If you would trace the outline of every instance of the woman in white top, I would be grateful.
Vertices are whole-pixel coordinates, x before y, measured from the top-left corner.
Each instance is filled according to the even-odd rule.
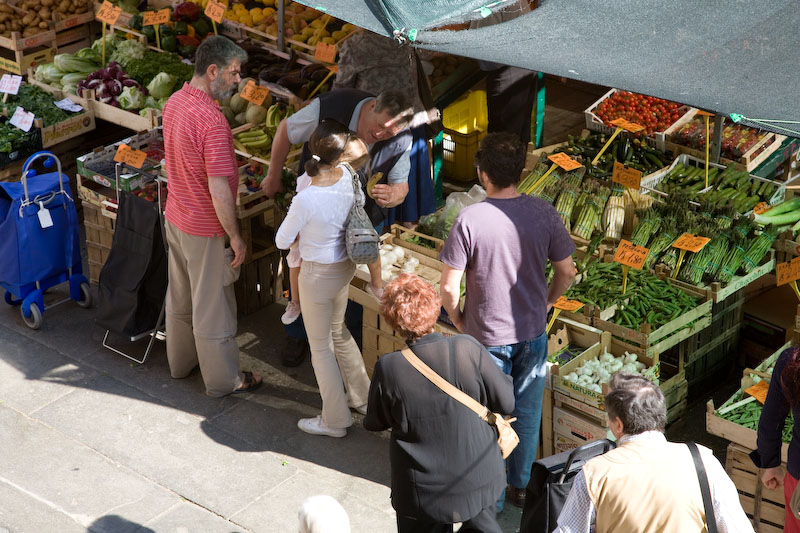
[[[323,402],[322,414],[313,418],[301,419],[297,426],[306,433],[342,438],[353,421],[348,406],[365,413],[370,383],[361,354],[344,321],[348,297],[348,286],[355,273],[355,265],[347,256],[345,241],[345,224],[354,201],[354,189],[351,168],[360,168],[368,158],[367,146],[343,125],[333,120],[323,120],[308,140],[312,158],[306,163],[305,170],[311,178],[311,184],[294,197],[286,218],[278,230],[275,241],[278,248],[288,249],[297,238],[302,262],[299,277],[300,302],[312,356],[312,363]]]

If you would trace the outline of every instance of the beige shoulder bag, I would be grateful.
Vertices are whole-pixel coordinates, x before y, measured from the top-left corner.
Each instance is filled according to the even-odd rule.
[[[410,363],[422,374],[445,393],[472,410],[484,421],[494,428],[498,436],[498,441],[503,459],[508,457],[519,442],[519,438],[511,425],[515,418],[506,420],[501,414],[492,412],[487,408],[440,376],[416,356],[410,348],[406,347],[401,352]]]

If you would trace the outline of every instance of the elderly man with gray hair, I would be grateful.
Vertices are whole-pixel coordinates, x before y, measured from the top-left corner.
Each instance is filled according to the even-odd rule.
[[[668,442],[663,434],[666,423],[666,407],[663,394],[657,385],[638,375],[620,372],[612,376],[605,402],[610,428],[619,443],[617,448],[587,462],[574,479],[573,486],[558,520],[557,533],[614,532],[618,533],[699,532],[709,531],[698,475],[690,448],[684,444]],[[708,448],[697,446],[707,477],[717,532],[754,532],[741,506],[736,488],[719,462]]]

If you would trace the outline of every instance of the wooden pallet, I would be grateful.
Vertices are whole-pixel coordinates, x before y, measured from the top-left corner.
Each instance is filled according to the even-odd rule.
[[[782,487],[774,490],[767,489],[761,481],[761,474],[764,472],[755,466],[749,456],[751,449],[732,443],[727,446],[725,469],[737,489],[742,507],[758,533],[778,533],[784,531],[785,515],[785,501]],[[783,463],[783,469],[787,464]]]
[[[106,261],[110,252],[115,226],[115,220],[103,214],[103,209],[90,202],[82,201],[82,205],[89,270],[89,279],[93,284],[98,282],[100,272]]]

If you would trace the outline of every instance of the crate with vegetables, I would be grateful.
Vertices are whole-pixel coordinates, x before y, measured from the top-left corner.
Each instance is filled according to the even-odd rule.
[[[547,374],[545,380],[545,388],[552,389],[552,375],[560,373],[558,369],[580,356],[588,349],[600,343],[602,339],[611,335],[596,328],[558,315],[554,321],[549,331],[548,338],[548,353]],[[606,344],[610,339],[606,339]]]
[[[162,134],[160,129],[154,129],[147,132],[135,135],[108,146],[98,148],[89,153],[77,158],[77,170],[79,175],[109,189],[116,189],[116,164],[114,157],[120,144],[126,144],[132,149],[144,151],[147,155],[142,170],[152,171],[157,174],[164,155],[164,146]],[[131,191],[141,188],[152,179],[134,172],[126,171],[121,175],[120,190]]]

